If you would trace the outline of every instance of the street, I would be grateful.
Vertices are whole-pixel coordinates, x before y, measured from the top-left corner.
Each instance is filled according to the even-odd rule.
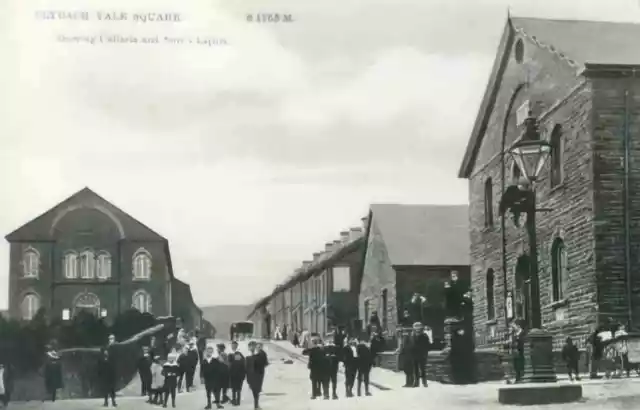
[[[291,355],[283,349],[266,343],[265,350],[269,356],[270,364],[267,370],[261,402],[262,409],[295,410],[319,410],[356,409],[367,410],[378,409],[382,410],[400,408],[404,410],[421,410],[426,408],[456,410],[465,410],[471,408],[485,409],[512,408],[512,406],[502,406],[497,403],[497,390],[502,384],[493,383],[465,386],[456,386],[431,383],[428,388],[406,389],[394,384],[400,378],[392,378],[395,374],[388,374],[385,383],[392,390],[384,391],[373,388],[371,397],[344,398],[344,381],[339,374],[339,400],[309,400],[310,388],[307,368],[304,362],[295,359],[291,361]],[[584,392],[585,400],[579,403],[553,406],[528,406],[530,410],[568,409],[583,410],[610,409],[628,409],[640,407],[640,378],[603,382],[584,382]],[[17,403],[10,403],[10,409],[21,410],[40,409],[51,410],[81,410],[102,408],[102,400],[90,400],[83,399],[43,403],[39,402]],[[206,404],[203,387],[199,385],[195,392],[178,394],[176,408],[192,410],[204,408]],[[118,397],[118,409],[135,410],[154,409],[159,407],[144,403],[145,397]],[[240,409],[253,409],[250,391],[245,384]],[[373,375],[383,378],[381,369],[375,369]],[[241,343],[241,351],[246,354],[246,344]],[[228,404],[224,408],[236,408]]]

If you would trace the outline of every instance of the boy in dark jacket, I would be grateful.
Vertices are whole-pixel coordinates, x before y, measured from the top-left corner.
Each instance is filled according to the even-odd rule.
[[[356,347],[357,353],[357,357],[356,361],[357,365],[357,395],[360,396],[362,392],[361,387],[364,382],[365,396],[371,396],[369,389],[370,372],[373,365],[373,357],[370,349],[368,345],[361,340]]]
[[[115,395],[116,381],[116,373],[115,364],[111,356],[110,350],[104,346],[101,350],[102,355],[98,362],[98,367],[97,371],[104,397],[104,406],[107,408],[109,396],[113,407],[116,407]]]
[[[192,339],[189,343],[187,349],[185,363],[186,368],[185,372],[186,374],[186,391],[189,392],[193,387],[194,377],[195,373],[199,360],[199,355],[196,344],[196,341]]]
[[[143,396],[147,395],[151,398],[151,383],[152,379],[151,366],[153,362],[153,358],[150,354],[150,350],[148,346],[142,346],[142,355],[138,361],[138,371],[141,382],[141,395]]]
[[[262,390],[262,387],[265,375],[265,370],[269,363],[267,355],[262,349],[262,345],[253,341],[252,340],[249,344],[250,355],[245,358],[247,372],[246,377],[247,383],[252,392],[254,400],[254,410],[260,410],[259,401],[259,397]]]
[[[345,394],[347,398],[353,397],[353,387],[355,383],[356,376],[358,372],[358,354],[357,347],[358,343],[357,339],[353,338],[354,339],[350,339],[348,345],[343,348],[343,359],[345,370]]]
[[[311,400],[324,395],[324,399],[329,399],[328,386],[329,379],[328,378],[328,360],[320,336],[316,333],[311,334],[311,347],[303,350],[303,355],[309,356],[308,367],[310,371],[310,378],[312,386],[312,391]]]
[[[214,351],[213,346],[207,346],[204,352],[202,361],[201,362],[201,373],[204,381],[207,403],[205,409],[211,409],[211,396],[213,392],[217,408],[222,408],[220,401],[220,391],[216,387],[216,382],[217,372],[219,365],[217,359],[213,357]]]
[[[228,357],[229,361],[229,379],[232,392],[231,404],[235,406],[240,405],[242,388],[246,374],[246,364],[244,355],[237,350],[238,346],[237,340],[231,343],[231,352]]]
[[[217,378],[217,386],[220,390],[221,398],[221,403],[224,404],[230,401],[227,393],[229,386],[229,360],[228,355],[226,352],[226,347],[224,343],[219,343],[217,346],[217,359],[219,363],[219,370]]]
[[[167,362],[163,365],[164,387],[164,394],[163,407],[166,408],[167,406],[169,396],[171,395],[172,407],[175,408],[176,391],[178,382],[178,378],[180,374],[180,370],[179,366],[177,362],[177,358],[175,354],[169,354]]]
[[[564,345],[562,351],[562,360],[566,363],[568,375],[570,380],[573,381],[573,375],[577,381],[581,380],[579,376],[578,367],[579,359],[580,355],[579,351],[577,347],[573,342],[571,337],[567,337]]]
[[[337,390],[337,378],[342,350],[332,342],[328,341],[324,348],[327,361],[328,376],[331,386],[332,395],[332,399],[334,400],[338,399]]]

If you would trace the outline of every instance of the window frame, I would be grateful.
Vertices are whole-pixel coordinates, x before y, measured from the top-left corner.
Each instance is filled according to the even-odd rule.
[[[22,258],[23,272],[23,278],[29,278],[36,279],[39,277],[40,263],[40,253],[35,248],[31,247],[27,247],[23,252]]]
[[[338,266],[333,266],[331,270],[332,274],[332,292],[343,293],[351,292],[352,288],[351,277],[351,266],[347,265],[336,265]],[[337,275],[335,274],[337,269],[339,273],[342,269],[346,274],[348,286],[346,288],[342,287],[335,286],[341,282],[336,280]]]
[[[485,294],[487,313],[487,320],[495,320],[496,316],[495,291],[495,272],[492,268],[488,268],[486,272],[485,281]]]
[[[551,188],[555,188],[563,184],[565,176],[564,169],[564,144],[565,140],[563,134],[562,126],[559,124],[555,124],[552,130],[549,138],[549,142],[551,146],[551,153],[549,173],[549,179]]]
[[[35,292],[30,290],[23,295],[20,306],[20,316],[22,320],[29,321],[33,319],[36,315],[41,306],[41,300],[40,295]],[[27,318],[25,314],[25,303],[28,300],[36,301],[36,307],[37,308],[33,309],[33,303],[29,303],[28,310],[30,317]]]
[[[69,250],[64,253],[63,258],[63,270],[65,279],[79,279],[79,264],[80,260],[77,252],[73,250]],[[72,271],[73,275],[70,276],[69,273],[71,267],[73,267]],[[73,263],[69,263],[70,257],[73,257]]]
[[[86,249],[79,253],[79,279],[90,280],[95,279],[96,269],[96,265],[95,252],[90,249]]]
[[[141,281],[147,281],[151,279],[152,271],[152,266],[153,266],[151,254],[147,250],[143,248],[139,248],[134,254],[132,260],[132,275],[134,280]],[[145,260],[148,263],[145,266]]]
[[[152,313],[152,299],[150,293],[143,289],[138,289],[132,296],[132,307],[137,310],[141,313]],[[140,309],[136,304],[136,303],[141,296],[144,303],[144,309]]]
[[[557,302],[565,300],[566,285],[568,278],[568,257],[565,243],[563,238],[559,237],[555,237],[552,243],[551,250],[551,277],[552,293],[551,291],[552,302]]]
[[[490,228],[494,226],[493,196],[493,182],[491,176],[485,180],[484,187],[484,200],[485,228]]]
[[[112,258],[109,252],[105,251],[101,251],[96,254],[95,261],[96,259],[95,268],[95,275],[97,279],[102,280],[107,280],[111,279],[112,275]],[[108,266],[107,275],[102,275],[105,265]]]

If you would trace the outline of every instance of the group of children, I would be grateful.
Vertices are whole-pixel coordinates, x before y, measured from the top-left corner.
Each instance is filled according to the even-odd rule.
[[[222,409],[224,404],[228,402],[235,406],[240,405],[242,389],[245,379],[253,394],[255,409],[259,409],[259,398],[264,378],[265,369],[268,364],[268,359],[260,344],[253,341],[248,344],[250,355],[245,357],[238,349],[237,341],[231,341],[231,352],[227,353],[225,344],[221,343],[216,346],[208,345],[203,352],[198,352],[193,340],[186,346],[182,352],[173,351],[168,354],[166,362],[161,364],[161,357],[153,354],[148,347],[143,347],[143,355],[140,361],[143,390],[149,396],[148,403],[161,405],[166,408],[170,396],[172,407],[176,407],[176,392],[181,390],[183,379],[186,379],[186,392],[193,388],[193,379],[197,365],[200,363],[200,375],[205,387],[207,403],[205,409],[212,409],[212,395],[217,408]],[[233,397],[227,396],[230,388]]]
[[[337,376],[340,362],[343,362],[345,371],[345,391],[346,397],[353,397],[353,387],[357,379],[357,395],[362,396],[362,385],[364,384],[364,394],[370,397],[369,384],[369,376],[374,363],[374,356],[368,344],[355,338],[350,338],[346,346],[329,341],[324,342],[318,334],[314,333],[310,336],[309,347],[305,348],[302,353],[309,357],[308,367],[310,371],[310,377],[312,388],[311,400],[322,397],[326,400],[331,399],[338,399],[337,390]],[[331,386],[331,394],[328,392]]]

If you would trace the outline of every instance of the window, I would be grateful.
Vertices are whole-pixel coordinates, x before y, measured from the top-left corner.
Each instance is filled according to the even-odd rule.
[[[151,297],[147,292],[143,290],[138,290],[133,296],[132,302],[132,306],[139,311],[143,313],[151,313]]]
[[[149,279],[151,272],[151,258],[148,252],[143,249],[139,249],[135,254],[133,260],[133,275],[135,279]]]
[[[111,276],[111,256],[106,252],[100,252],[97,257],[96,264],[96,274],[99,279],[109,279]]]
[[[485,227],[492,227],[494,223],[493,216],[493,198],[492,183],[492,179],[488,178],[485,182],[484,191],[484,205],[485,223]]]
[[[80,255],[80,277],[83,279],[93,279],[95,276],[95,258],[94,253],[90,250],[84,250]]]
[[[69,251],[64,255],[63,262],[63,271],[66,279],[76,279],[78,276],[78,257],[77,253],[73,251]]]
[[[494,270],[490,268],[486,274],[486,297],[487,315],[487,319],[491,320],[495,319],[495,306],[494,289],[495,277]]]
[[[83,311],[90,313],[98,317],[100,316],[100,300],[95,294],[91,293],[84,292],[77,295],[74,302],[74,316]]]
[[[23,255],[23,271],[24,277],[33,278],[37,278],[39,273],[40,256],[36,249],[28,248]]]
[[[564,297],[566,287],[566,283],[568,279],[567,264],[567,255],[565,246],[563,240],[560,238],[556,238],[553,242],[551,251],[552,275],[552,293],[553,301],[561,301]]]
[[[351,290],[350,275],[350,268],[347,266],[337,266],[333,268],[333,292],[348,292]]]
[[[558,123],[553,129],[550,137],[551,151],[550,183],[552,188],[562,184],[564,177],[564,140],[562,136],[562,128]]]
[[[381,297],[382,301],[382,324],[381,322],[382,329],[378,330],[383,331],[387,329],[388,325],[388,293],[387,289],[383,289]]]
[[[22,320],[32,320],[40,308],[40,299],[38,295],[34,293],[27,293],[24,297],[21,306]]]

